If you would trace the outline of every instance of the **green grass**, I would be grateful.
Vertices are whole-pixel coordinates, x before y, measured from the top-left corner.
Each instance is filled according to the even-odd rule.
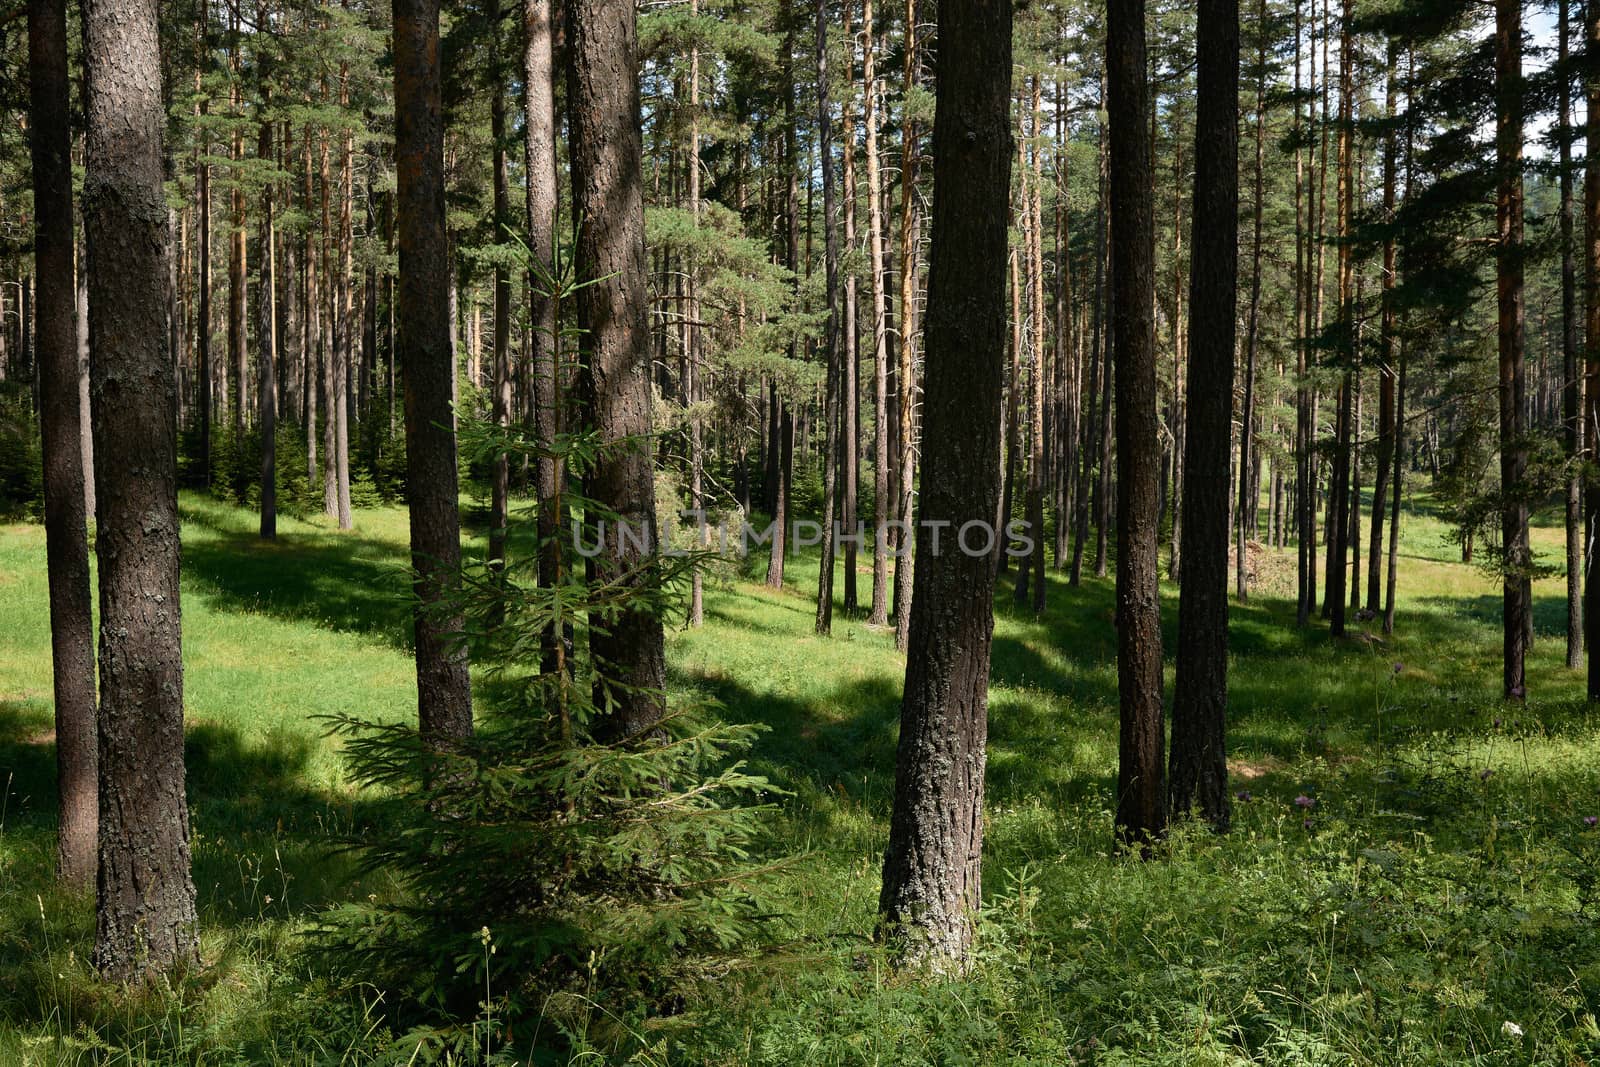
[[[785,912],[748,966],[668,1020],[626,1018],[640,1062],[685,1064],[1148,1063],[1581,1063],[1600,1056],[1600,937],[1596,933],[1600,834],[1582,821],[1600,810],[1599,726],[1564,658],[1562,579],[1538,582],[1529,706],[1499,704],[1499,586],[1459,559],[1423,496],[1403,528],[1399,633],[1390,640],[1362,628],[1344,642],[1293,627],[1293,602],[1261,596],[1233,609],[1230,731],[1237,828],[1224,839],[1183,826],[1157,863],[1110,855],[1117,707],[1110,581],[1052,582],[1044,619],[1014,614],[1008,584],[997,598],[983,923],[977,968],[961,981],[920,982],[891,976],[869,942],[887,827],[902,662],[888,634],[838,615],[831,640],[811,634],[815,557],[794,560],[782,594],[737,578],[708,590],[706,627],[670,633],[671,686],[720,699],[729,719],[770,724],[753,756],[758,769],[792,792],[774,829],[773,852],[802,854],[778,885]],[[338,710],[378,719],[415,714],[404,578],[406,515],[397,509],[360,511],[354,534],[286,519],[276,546],[257,542],[252,513],[184,495],[184,603],[189,775],[206,970],[171,990],[135,995],[100,988],[83,964],[93,941],[92,907],[51,887],[53,764],[42,530],[28,525],[0,531],[0,1063],[336,1063],[410,1054],[383,1024],[380,992],[334,984],[304,934],[325,905],[376,891],[324,851],[331,835],[361,823],[363,808],[313,717]],[[1535,546],[1559,559],[1560,529],[1547,521],[1535,530]],[[1164,588],[1168,650],[1175,641],[1176,589]]]

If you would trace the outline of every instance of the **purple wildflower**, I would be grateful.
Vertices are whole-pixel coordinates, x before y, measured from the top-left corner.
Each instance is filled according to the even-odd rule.
[[[1236,795],[1237,799],[1242,802],[1248,802],[1252,799],[1250,791],[1246,790],[1241,790]]]
[[[1303,822],[1303,829],[1310,831],[1313,827],[1313,820],[1307,817]]]
[[[1404,663],[1396,661],[1393,665],[1393,673],[1396,675],[1400,674],[1404,668]]]
[[[1590,815],[1584,817],[1584,823],[1587,827],[1594,828],[1600,821],[1600,817]]]
[[[1300,794],[1294,799],[1293,803],[1297,806],[1304,809],[1310,809],[1316,806],[1316,801],[1305,794]]]

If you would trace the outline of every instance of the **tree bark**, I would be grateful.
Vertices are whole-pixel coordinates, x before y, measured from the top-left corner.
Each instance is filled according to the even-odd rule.
[[[73,221],[69,75],[65,0],[28,0],[30,130],[34,193],[36,357],[39,391],[57,767],[58,817],[57,878],[80,890],[93,885],[96,870],[97,788],[96,692],[81,425],[73,252]]]
[[[916,570],[891,827],[879,905],[880,927],[907,961],[939,970],[960,969],[970,950],[974,914],[980,903],[987,700],[992,619],[992,572],[987,552],[933,545],[934,522],[947,522],[945,537],[989,524],[998,504],[999,436],[1004,352],[1006,231],[1011,156],[1007,118],[1011,69],[1011,8],[972,0],[941,0],[938,9],[941,75],[937,81],[933,144],[934,190],[924,384],[925,451]]]
[[[859,613],[858,581],[856,572],[859,547],[859,486],[860,462],[859,417],[859,301],[857,276],[853,270],[843,278],[841,454],[842,491],[841,514],[846,537],[842,539],[844,580],[843,611],[852,618]],[[857,183],[855,156],[855,120],[853,108],[855,88],[854,59],[853,0],[844,0],[842,11],[847,45],[846,81],[849,87],[842,105],[843,241],[846,251],[854,250],[858,244],[856,207]]]
[[[1531,609],[1525,577],[1529,563],[1527,503],[1522,495],[1527,459],[1524,436],[1523,299],[1523,218],[1522,151],[1521,0],[1496,0],[1496,151],[1499,180],[1497,195],[1497,312],[1498,340],[1503,566],[1503,696],[1519,702],[1526,699],[1525,664]]]
[[[259,536],[270,541],[276,537],[276,458],[275,443],[277,394],[276,367],[277,351],[275,342],[276,326],[274,231],[274,198],[273,183],[263,184],[261,196],[259,291],[258,307],[259,315],[257,354],[258,370],[258,416],[261,450]],[[270,165],[273,158],[273,122],[263,120],[258,143],[258,157]]]
[[[488,0],[493,62],[491,73],[492,207],[495,245],[509,244],[508,230],[511,224],[509,184],[506,160],[506,92],[501,49],[502,27],[499,0]],[[491,419],[500,432],[509,432],[514,383],[510,352],[511,312],[511,281],[509,267],[497,256],[493,274],[493,369]],[[509,522],[510,465],[508,455],[502,451],[494,456],[491,474],[491,510],[488,543],[488,565],[492,579],[499,580],[503,575],[507,554],[507,533]],[[497,625],[503,615],[496,609],[490,621]]]
[[[827,316],[823,342],[826,373],[824,421],[822,544],[814,631],[824,636],[831,633],[836,542],[835,537],[835,510],[840,437],[838,422],[842,369],[838,327],[836,203],[833,176],[831,117],[828,80],[826,2],[815,0],[815,46],[817,89],[817,134],[823,197],[824,261]]]
[[[464,626],[458,601],[460,549],[456,444],[450,402],[455,371],[449,336],[449,260],[445,221],[438,0],[394,0],[394,40],[399,286],[398,346],[403,372],[411,549],[416,603],[413,611],[421,734],[441,746],[472,734],[472,702],[466,650],[454,637]]]
[[[190,875],[189,822],[184,790],[183,697],[176,462],[176,380],[166,343],[164,287],[168,216],[163,185],[161,72],[156,0],[87,0],[84,6],[88,129],[83,204],[87,237],[93,422],[99,502],[96,543],[100,597],[99,868],[95,965],[109,978],[130,981],[193,962],[197,958],[195,891]]]
[[[1238,540],[1235,561],[1237,597],[1242,604],[1249,598],[1249,544],[1258,533],[1257,518],[1259,483],[1251,464],[1258,458],[1255,449],[1255,397],[1258,355],[1264,197],[1265,123],[1268,27],[1264,0],[1259,1],[1256,19],[1257,38],[1255,113],[1254,172],[1250,302],[1247,314],[1245,372],[1239,454]]]
[[[874,356],[875,407],[873,448],[874,489],[873,588],[868,624],[881,626],[888,623],[888,586],[887,547],[890,512],[887,312],[884,279],[883,229],[883,187],[878,142],[873,0],[863,0],[863,73],[864,99],[863,116],[867,177],[869,267],[871,274]]]
[[[1396,333],[1396,312],[1392,294],[1396,280],[1396,243],[1392,232],[1384,240],[1382,257],[1382,298],[1380,328],[1379,409],[1373,503],[1370,524],[1366,608],[1369,614],[1380,612],[1382,541],[1387,496],[1398,431],[1395,394],[1398,374],[1398,343]],[[1383,163],[1383,219],[1392,224],[1396,203],[1397,139],[1392,126],[1385,135]],[[1397,83],[1395,67],[1398,45],[1391,41],[1387,49],[1385,115],[1392,122],[1395,116]]]
[[[1578,669],[1583,663],[1583,625],[1582,580],[1584,541],[1581,463],[1584,450],[1585,427],[1581,416],[1583,386],[1580,364],[1576,302],[1576,271],[1573,253],[1574,228],[1573,175],[1571,156],[1571,116],[1572,80],[1569,66],[1570,0],[1558,0],[1558,66],[1560,73],[1558,113],[1561,274],[1561,329],[1563,364],[1562,417],[1565,427],[1566,458],[1570,466],[1565,504],[1567,621],[1566,663],[1569,669]]]
[[[579,221],[576,245],[576,276],[586,283],[578,292],[577,309],[583,349],[580,389],[590,427],[608,444],[635,443],[605,451],[588,474],[586,495],[615,512],[620,522],[655,543],[655,492],[650,451],[651,405],[641,170],[640,109],[635,8],[631,0],[566,0],[570,55],[568,94],[574,214]],[[650,728],[664,713],[664,634],[660,618],[646,610],[629,610],[589,639],[595,658],[608,664],[621,689],[613,691],[615,709],[597,728],[607,737],[631,736]],[[616,531],[606,538],[594,563],[597,579],[615,582],[649,562],[638,543]]]
[[[1228,643],[1228,496],[1236,331],[1238,218],[1238,124],[1239,24],[1238,0],[1202,0],[1197,16],[1197,101],[1187,406],[1189,438],[1183,453],[1184,515],[1176,686],[1172,720],[1169,803],[1174,816],[1196,805],[1215,830],[1227,830],[1230,818],[1225,743]],[[1156,701],[1160,701],[1160,665],[1155,671]]]
[[[913,581],[915,539],[912,534],[915,480],[915,358],[918,320],[917,301],[917,245],[920,220],[915,201],[915,187],[919,158],[919,130],[916,122],[906,115],[902,122],[900,241],[900,323],[897,362],[896,476],[894,480],[897,497],[896,517],[901,521],[894,579],[894,613],[897,648],[903,651],[907,648]],[[908,95],[916,86],[919,49],[916,0],[905,0],[904,83]]]
[[[1109,175],[1110,225],[1117,249],[1111,260],[1111,351],[1116,383],[1117,549],[1116,580],[1120,722],[1116,828],[1118,841],[1143,851],[1166,830],[1166,798],[1163,777],[1163,688],[1158,567],[1159,454],[1153,314],[1153,229],[1151,151],[1148,118],[1149,88],[1146,78],[1145,7],[1143,0],[1110,0],[1106,48],[1110,136]]]
[[[532,405],[535,437],[547,449],[563,430],[563,379],[560,359],[559,312],[555,281],[556,228],[559,202],[555,89],[554,37],[551,0],[524,0],[526,47],[524,57],[527,245],[532,265],[529,281],[529,322],[533,387]],[[566,476],[565,463],[553,455],[541,454],[535,463],[536,525],[539,542],[538,582],[547,589],[562,581],[566,558],[560,536],[567,514],[562,502]],[[552,625],[541,636],[541,668],[547,673],[560,670],[567,643]]]

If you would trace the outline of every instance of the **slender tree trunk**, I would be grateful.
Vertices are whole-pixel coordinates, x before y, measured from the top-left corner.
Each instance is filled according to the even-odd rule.
[[[555,278],[556,229],[559,202],[552,0],[524,0],[526,47],[524,56],[527,246],[533,267],[529,279],[529,323],[533,387],[532,407],[536,440],[547,446],[563,431],[563,385]],[[567,524],[562,498],[566,477],[565,464],[553,455],[540,455],[535,463],[536,525],[539,541],[538,582],[547,589],[562,582],[566,560],[560,533]],[[567,653],[567,642],[559,626],[550,626],[541,636],[541,667],[547,674],[561,669]]]
[[[687,275],[688,299],[685,304],[686,320],[685,345],[686,349],[685,404],[692,406],[699,400],[702,346],[700,292],[700,272],[698,266]],[[698,229],[702,216],[700,137],[700,54],[697,47],[691,50],[689,98],[690,121],[687,192],[691,214]],[[703,426],[699,412],[692,412],[689,419],[690,503],[697,526],[699,541],[703,544],[705,515]],[[699,628],[704,622],[704,577],[701,568],[697,567],[692,572],[688,625]],[[825,520],[829,584],[827,606],[830,623],[832,607],[832,514],[831,493]],[[691,16],[699,16],[699,0],[690,0]],[[825,156],[823,173],[826,181],[831,161]],[[826,67],[824,55],[821,83],[825,94]],[[833,268],[836,274],[837,250],[833,252]],[[831,280],[829,286],[830,302],[834,291]],[[830,416],[828,434],[834,433]],[[826,113],[826,103],[823,99],[820,110]],[[829,476],[836,474],[830,464]],[[831,228],[828,239],[835,240]]]
[[[1257,34],[1253,208],[1250,300],[1247,317],[1245,379],[1240,426],[1238,532],[1235,566],[1237,595],[1241,604],[1248,599],[1250,574],[1249,543],[1258,535],[1257,508],[1259,497],[1258,475],[1251,465],[1259,460],[1255,449],[1255,399],[1258,353],[1264,198],[1265,127],[1268,25],[1264,0],[1259,1],[1256,19]]]
[[[263,184],[261,196],[259,291],[258,309],[259,315],[257,357],[259,377],[257,395],[261,455],[260,478],[260,513],[259,534],[262,539],[271,540],[276,538],[276,452],[275,445],[277,392],[276,371],[277,349],[275,343],[276,326],[274,232],[274,190],[271,182]],[[273,159],[273,123],[265,120],[261,125],[257,156],[266,162]]]
[[[915,358],[918,318],[917,299],[917,246],[920,219],[916,208],[915,195],[920,135],[917,123],[907,115],[902,123],[900,242],[900,326],[897,353],[897,437],[896,516],[901,523],[894,579],[894,612],[897,648],[904,651],[908,643],[915,542],[913,531],[915,443]],[[908,94],[916,87],[919,46],[916,30],[917,0],[905,0],[904,83]]]
[[[987,700],[992,619],[992,570],[987,554],[933,547],[934,521],[956,531],[990,521],[998,504],[999,442],[1004,343],[1006,231],[1010,158],[1007,117],[1011,63],[1011,6],[962,0],[941,0],[937,10],[941,65],[933,139],[934,193],[924,385],[924,473],[918,558],[896,767],[895,797],[879,907],[880,926],[907,962],[943,971],[963,967],[972,941],[974,915],[980,903]]]
[[[631,0],[566,0],[570,55],[568,94],[574,214],[577,219],[576,274],[587,283],[578,291],[577,308],[583,349],[581,384],[588,424],[606,442],[645,438],[652,429],[641,168],[640,115],[635,8]],[[605,631],[590,633],[594,657],[608,663],[623,688],[614,692],[615,710],[598,728],[605,737],[632,736],[649,728],[663,715],[665,677],[664,634],[660,618],[644,609],[623,612]],[[647,447],[606,451],[588,474],[587,495],[613,511],[621,522],[656,543],[654,477]],[[615,581],[649,562],[635,541],[617,534],[608,535],[593,562],[598,579]]]
[[[1574,254],[1573,170],[1571,156],[1571,114],[1572,82],[1569,53],[1570,21],[1569,0],[1558,0],[1558,67],[1560,71],[1558,114],[1561,271],[1561,330],[1563,363],[1562,416],[1565,427],[1566,458],[1570,466],[1565,505],[1567,621],[1566,663],[1569,669],[1578,669],[1583,663],[1583,625],[1582,580],[1584,552],[1581,461],[1584,453],[1585,426],[1581,415],[1583,384],[1581,376],[1576,305],[1576,272]]]
[[[1524,701],[1526,697],[1525,659],[1530,625],[1531,606],[1524,577],[1529,563],[1527,505],[1522,493],[1527,460],[1523,421],[1525,405],[1523,357],[1523,242],[1521,20],[1521,0],[1496,0],[1496,150],[1500,174],[1497,196],[1497,264],[1499,399],[1502,511],[1502,544],[1505,552],[1503,690],[1506,700]]]
[[[34,193],[36,355],[39,388],[58,793],[57,878],[80,890],[95,884],[97,835],[97,752],[95,670],[86,520],[85,476],[80,437],[81,424],[75,294],[69,73],[65,0],[28,0],[30,130]]]
[[[1346,0],[1341,21],[1341,46],[1337,177],[1336,181],[1337,279],[1339,305],[1338,342],[1342,373],[1338,389],[1334,453],[1327,522],[1327,566],[1325,610],[1330,619],[1330,633],[1337,638],[1345,633],[1348,561],[1353,423],[1354,364],[1357,358],[1353,262],[1348,238],[1353,205],[1353,95],[1349,4]]]
[[[1588,166],[1585,173],[1585,352],[1584,423],[1588,429],[1586,459],[1593,463],[1600,447],[1600,359],[1600,168]],[[1589,703],[1600,701],[1600,571],[1591,562],[1586,568],[1583,613],[1588,663],[1586,693]],[[1584,78],[1587,143],[1600,145],[1600,75],[1588,66]],[[1586,529],[1592,537],[1600,522],[1600,481],[1590,477],[1585,495]],[[1586,45],[1591,54],[1600,50],[1600,4],[1591,3],[1585,9]]]
[[[176,381],[166,344],[164,286],[168,215],[163,184],[161,74],[156,0],[86,0],[83,13],[88,90],[86,171],[83,200],[88,259],[93,425],[99,496],[96,543],[100,598],[99,861],[95,965],[109,978],[128,981],[189,964],[197,959],[195,891],[190,872],[188,808],[185,801],[178,510],[176,496]]]
[[[859,544],[859,474],[860,470],[859,409],[859,299],[856,273],[852,271],[844,278],[842,398],[842,524],[847,535],[842,539],[844,576],[843,607],[846,615],[853,617],[860,611],[856,568]],[[858,244],[856,217],[857,182],[855,162],[854,77],[854,33],[852,23],[854,0],[844,0],[843,11],[847,49],[846,78],[849,86],[842,108],[843,140],[843,220],[845,249],[852,252]]]
[[[499,0],[490,0],[488,7],[494,71],[491,79],[492,203],[495,244],[509,244],[511,224],[509,182],[506,160],[506,92],[501,55],[502,26]],[[501,432],[509,432],[514,383],[510,351],[511,313],[511,279],[509,267],[497,256],[493,276],[493,348],[492,421]],[[495,581],[502,578],[507,556],[507,531],[509,522],[510,467],[508,454],[502,451],[494,456],[491,473],[491,511],[488,544],[488,566]],[[504,615],[497,608],[489,622],[497,625]]]
[[[1166,830],[1166,796],[1163,778],[1163,690],[1158,568],[1159,453],[1153,325],[1153,222],[1144,0],[1110,0],[1106,48],[1110,132],[1109,181],[1111,228],[1117,246],[1111,262],[1112,352],[1116,377],[1117,485],[1117,621],[1120,728],[1116,826],[1119,841],[1143,851]]]
[[[410,533],[416,602],[414,617],[420,729],[425,738],[441,746],[472,734],[472,702],[466,650],[453,638],[464,626],[458,603],[460,548],[456,443],[449,404],[455,372],[449,339],[449,260],[445,221],[438,0],[394,0],[394,43],[399,280],[398,344],[404,381]]]
[[[817,133],[823,196],[824,260],[827,313],[824,343],[826,375],[824,421],[822,544],[815,626],[817,634],[831,634],[835,554],[835,499],[840,437],[837,425],[841,374],[837,289],[838,257],[827,43],[826,2],[815,0],[815,45],[817,88]],[[698,193],[698,180],[691,181]],[[691,160],[698,170],[698,158]]]
[[[1197,19],[1197,98],[1188,380],[1189,439],[1183,455],[1185,495],[1176,687],[1173,711],[1169,804],[1174,816],[1196,804],[1215,830],[1226,830],[1230,821],[1225,742],[1228,644],[1228,494],[1236,332],[1238,217],[1238,128],[1239,16],[1237,0],[1202,0]],[[1159,709],[1161,675],[1158,662],[1154,675]],[[1243,438],[1249,435],[1247,410]]]
[[[354,421],[352,372],[355,367],[353,331],[354,318],[353,223],[353,134],[347,127],[342,136],[340,179],[340,201],[337,242],[340,260],[337,285],[332,289],[336,303],[331,319],[335,333],[336,385],[334,414],[337,475],[337,524],[342,531],[353,527],[350,493],[350,429]],[[347,65],[341,67],[339,101],[342,110],[349,109],[349,74]]]
[[[887,558],[888,524],[890,518],[887,311],[884,287],[883,220],[883,185],[878,144],[877,92],[875,57],[873,0],[863,0],[863,66],[865,147],[867,180],[869,267],[871,274],[874,356],[874,508],[873,587],[869,624],[882,626],[888,623],[888,579]]]
[[[1379,410],[1373,504],[1370,523],[1366,607],[1369,615],[1380,612],[1382,541],[1387,496],[1398,433],[1396,398],[1398,343],[1396,332],[1396,313],[1392,293],[1396,280],[1396,243],[1392,234],[1384,240],[1382,266],[1382,297],[1380,327]],[[1392,223],[1396,202],[1397,159],[1397,139],[1392,126],[1385,135],[1383,163],[1383,218]],[[1386,55],[1386,81],[1385,114],[1392,124],[1396,112],[1396,60],[1398,45],[1391,40]]]

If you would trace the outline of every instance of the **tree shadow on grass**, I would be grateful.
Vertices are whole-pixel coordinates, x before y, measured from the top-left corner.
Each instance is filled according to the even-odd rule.
[[[221,519],[211,510],[184,503],[180,509],[185,526],[205,528],[204,536],[184,539],[182,564],[185,580],[220,611],[257,612],[330,630],[376,636],[397,649],[409,650],[412,642],[408,552],[392,543],[347,532],[282,533],[276,541],[263,541],[253,532]]]
[[[257,738],[211,723],[189,723],[185,732],[186,792],[191,821],[193,873],[204,927],[230,927],[242,921],[307,915],[359,891],[348,882],[350,864],[329,852],[338,840],[371,825],[376,808],[367,798],[314,786],[312,764],[320,744],[315,737],[280,730]],[[7,865],[13,891],[31,901],[36,893],[51,894],[56,822],[56,751],[48,710],[0,700],[0,778],[10,778],[3,835],[21,839],[37,861]],[[0,972],[5,969],[8,942],[0,935]],[[78,950],[86,958],[88,944]]]

